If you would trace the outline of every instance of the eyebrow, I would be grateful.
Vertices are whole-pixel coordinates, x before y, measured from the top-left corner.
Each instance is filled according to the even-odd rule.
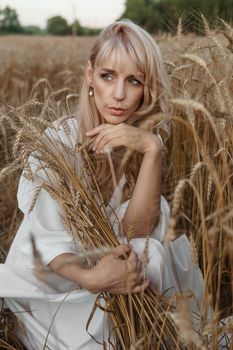
[[[143,74],[139,72],[140,73],[134,74],[129,74],[127,77],[127,78],[132,77],[137,77],[137,76],[142,78],[143,79],[144,79],[144,75]],[[115,74],[116,74],[116,71],[108,68],[106,68],[102,67],[104,68],[100,68],[100,70],[103,70],[110,73]]]

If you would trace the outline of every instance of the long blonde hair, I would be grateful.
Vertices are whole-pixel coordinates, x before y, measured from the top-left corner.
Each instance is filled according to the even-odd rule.
[[[144,90],[143,99],[139,107],[132,117],[126,122],[136,126],[140,120],[160,112],[167,114],[171,112],[171,106],[169,102],[170,92],[168,79],[161,56],[159,47],[151,36],[143,29],[131,21],[125,19],[109,25],[102,31],[94,43],[90,53],[89,60],[93,69],[111,56],[118,62],[121,60],[133,64],[144,76]],[[94,98],[89,96],[89,88],[86,75],[83,80],[77,112],[77,117],[80,125],[79,132],[79,138],[80,142],[87,142],[86,132],[99,125],[103,122],[102,118],[95,104]],[[104,156],[91,158],[95,161],[96,177],[100,186],[106,194],[105,200],[107,201],[112,187],[109,183],[111,183],[111,175],[109,169],[108,161]],[[140,168],[141,156],[134,152],[131,157],[130,161],[124,168],[127,182],[124,188],[124,199],[128,198],[132,192]],[[118,164],[125,149],[120,147],[117,151],[113,151],[113,161]],[[169,126],[166,122],[162,122],[157,125],[157,128],[163,129],[169,135]]]

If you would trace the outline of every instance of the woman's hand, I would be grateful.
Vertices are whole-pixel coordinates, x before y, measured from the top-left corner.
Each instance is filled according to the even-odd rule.
[[[92,137],[97,136],[93,144],[93,149],[97,154],[107,152],[105,151],[110,150],[115,147],[124,146],[131,148],[139,152],[144,154],[150,151],[157,152],[161,152],[162,148],[161,142],[157,136],[152,133],[130,125],[122,123],[115,125],[105,123],[93,129],[86,133],[87,136]]]
[[[99,262],[94,268],[90,270],[92,278],[91,279],[91,284],[88,289],[91,293],[97,293],[102,291],[106,291],[115,294],[121,294],[138,293],[142,291],[149,286],[149,281],[144,278],[144,272],[142,269],[142,264],[136,253],[127,245],[123,244],[117,247],[109,254],[103,257]]]

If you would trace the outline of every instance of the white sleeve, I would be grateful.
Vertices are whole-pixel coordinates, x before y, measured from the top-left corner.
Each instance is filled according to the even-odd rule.
[[[26,228],[28,235],[33,235],[36,246],[41,255],[44,264],[48,264],[50,262],[58,255],[65,253],[72,253],[77,254],[77,240],[68,233],[61,219],[62,209],[60,205],[42,188],[34,206],[34,207],[29,214],[29,209],[32,203],[35,192],[38,187],[39,183],[36,179],[33,181],[25,178],[23,173],[20,178],[17,195],[19,207],[24,214],[27,223]],[[30,156],[28,160],[31,171],[43,181],[55,184],[56,182],[56,177],[50,169],[42,168],[34,152]],[[62,135],[61,140],[70,147],[73,147],[75,143],[75,137],[71,137],[71,142],[62,134],[63,130],[61,128],[60,135]],[[26,244],[20,248],[25,254],[31,254],[31,244],[30,237],[28,237]],[[57,137],[53,129],[48,129],[45,133],[53,132],[53,138],[55,141]]]
[[[58,204],[46,191],[42,190],[38,198],[35,206],[32,211],[29,215],[31,215],[31,233],[34,237],[36,246],[42,258],[43,263],[46,265],[48,264],[57,256],[64,253],[70,253],[77,254],[77,240],[69,234],[65,228],[61,218],[62,211]]]
[[[78,163],[77,159],[73,159],[70,155],[62,145],[61,142],[63,143],[66,148],[73,150],[77,141],[78,126],[77,121],[73,118],[71,118],[67,121],[70,132],[68,136],[62,124],[59,124],[59,120],[56,121],[53,128],[50,127],[45,130],[44,134],[47,139],[51,144],[51,148],[53,146],[62,153],[66,155],[67,159],[75,168],[77,172],[79,171],[78,167]],[[24,170],[20,177],[17,194],[18,204],[19,209],[25,214],[28,213],[30,207],[36,190],[37,190],[39,183],[36,179],[33,181],[28,179],[25,175],[26,171]],[[45,183],[47,182],[54,185],[56,184],[56,177],[54,173],[49,168],[45,167],[44,163],[38,159],[38,155],[36,151],[35,151],[30,154],[28,160],[29,168],[34,175]],[[59,127],[55,127],[57,123]]]
[[[21,175],[19,181],[17,193],[18,206],[21,211],[25,214],[28,214],[30,208],[32,203],[35,192],[40,184],[36,179],[34,180],[29,180],[25,175],[25,170],[24,170]],[[47,182],[51,184],[52,182],[55,186],[56,180],[54,175],[53,175],[51,170],[47,169],[43,169],[39,161],[34,153],[33,153],[28,157],[28,162],[30,169],[32,173],[40,178],[42,182],[46,183]]]

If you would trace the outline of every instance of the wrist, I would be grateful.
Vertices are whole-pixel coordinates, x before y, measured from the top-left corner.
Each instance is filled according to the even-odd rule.
[[[96,271],[95,267],[91,268],[92,269],[87,270],[83,281],[83,288],[87,289],[90,292],[94,294],[98,293],[101,291],[102,291],[100,287],[100,281],[96,272]]]
[[[144,156],[154,157],[158,158],[162,156],[162,150],[161,146],[156,144],[153,144],[148,147],[147,148],[144,153]]]
[[[145,149],[144,154],[146,154],[157,155],[162,154],[163,146],[163,145],[160,139],[159,135],[154,135],[153,133],[151,140],[149,141],[151,141]]]

